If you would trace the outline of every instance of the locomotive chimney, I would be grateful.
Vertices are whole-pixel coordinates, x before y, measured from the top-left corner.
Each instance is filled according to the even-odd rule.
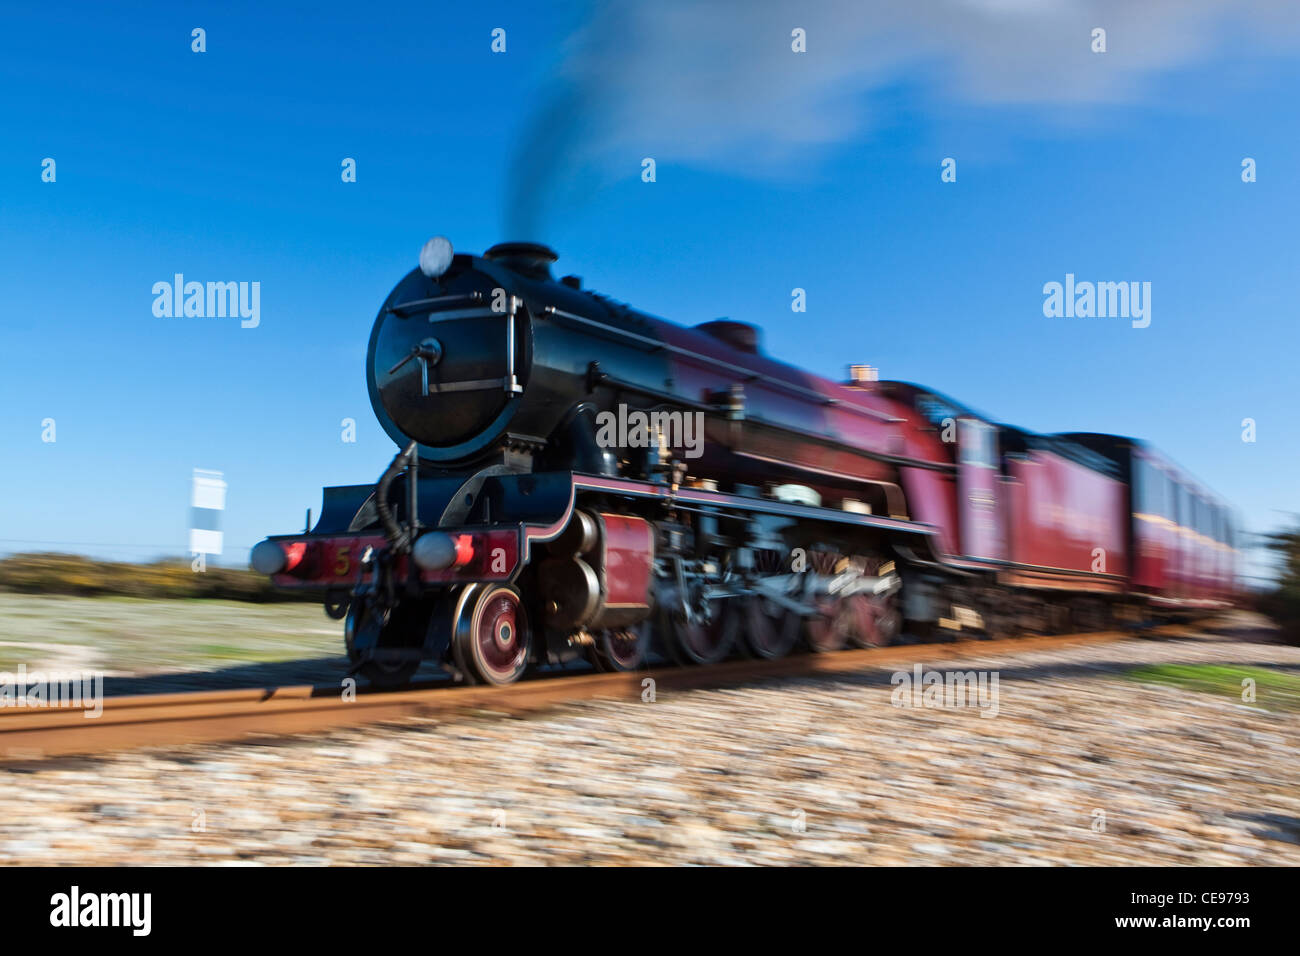
[[[552,279],[549,267],[559,257],[554,251],[543,244],[531,242],[503,242],[493,246],[484,253],[485,258],[497,262],[526,277],[536,279]]]

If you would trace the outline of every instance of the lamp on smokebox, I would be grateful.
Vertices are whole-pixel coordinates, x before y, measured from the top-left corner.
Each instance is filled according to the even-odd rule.
[[[453,248],[451,243],[445,236],[435,236],[426,242],[422,248],[419,257],[419,268],[424,275],[431,279],[436,279],[447,271],[452,261],[453,255]]]

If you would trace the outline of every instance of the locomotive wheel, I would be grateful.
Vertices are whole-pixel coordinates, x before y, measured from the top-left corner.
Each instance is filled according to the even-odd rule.
[[[775,659],[785,656],[793,649],[799,638],[801,619],[796,615],[772,606],[759,595],[755,594],[737,599],[741,636],[744,648],[751,656],[762,659]]]
[[[359,656],[358,647],[373,647],[378,643],[388,616],[377,609],[371,601],[364,598],[353,603],[347,612],[344,630],[345,646],[350,659],[355,663]]]
[[[804,631],[806,643],[811,650],[817,653],[833,652],[845,648],[858,625],[855,612],[850,599],[827,598],[819,597],[815,601],[818,612],[805,621]]]
[[[464,592],[458,604],[452,643],[455,663],[467,681],[497,685],[509,684],[517,680],[527,667],[531,638],[527,617],[519,592],[509,585],[471,585]]]
[[[734,612],[726,606],[731,599],[716,599],[710,602],[710,621],[687,621],[679,612],[665,608],[662,614],[664,625],[664,641],[673,660],[680,665],[705,665],[719,662],[727,656],[734,644],[738,621]]]
[[[595,636],[590,659],[596,669],[607,672],[621,672],[635,670],[645,664],[650,642],[650,628],[644,623],[633,628],[600,630]]]
[[[876,621],[877,635],[880,639],[880,646],[887,646],[895,643],[902,631],[902,613],[895,596],[890,596],[879,602],[873,602],[876,609]]]
[[[342,620],[346,617],[350,607],[351,597],[349,593],[332,590],[327,591],[324,601],[324,609],[327,616],[335,620]]]
[[[346,614],[345,641],[349,655],[354,662],[360,654],[355,647],[408,646],[419,639],[427,622],[428,610],[418,603],[402,604],[389,610],[379,610],[372,601],[362,599],[351,604]],[[380,688],[390,688],[405,685],[417,671],[421,661],[417,660],[368,660],[360,665],[359,673],[373,685]]]
[[[867,648],[886,646],[895,640],[901,628],[901,616],[892,598],[871,598],[864,594],[856,594],[844,600],[850,614],[849,641],[854,647]]]
[[[1013,614],[997,610],[984,610],[982,612],[985,622],[985,633],[989,639],[1008,639],[1018,636],[1019,632],[1016,619]]]

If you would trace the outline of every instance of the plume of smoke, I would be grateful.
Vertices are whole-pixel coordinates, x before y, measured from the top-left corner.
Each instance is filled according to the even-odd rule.
[[[523,130],[509,172],[505,226],[510,238],[538,238],[549,209],[568,207],[611,179],[638,174],[643,156],[765,178],[817,159],[825,148],[860,135],[871,128],[870,93],[924,68],[935,98],[979,105],[1062,107],[1138,101],[1149,77],[1222,53],[1234,39],[1281,51],[1300,46],[1300,15],[1293,0],[855,0],[659,0],[653,3],[594,0],[588,22],[571,38],[553,82]],[[1095,27],[1107,30],[1106,55],[1092,53],[1091,36]],[[806,30],[807,53],[791,52],[794,28]]]

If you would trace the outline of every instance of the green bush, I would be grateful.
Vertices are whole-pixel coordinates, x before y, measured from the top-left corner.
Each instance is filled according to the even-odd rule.
[[[1290,643],[1300,643],[1300,528],[1268,534],[1265,539],[1265,546],[1281,557],[1281,568],[1276,587],[1259,598],[1259,609],[1277,623]]]
[[[157,599],[199,598],[261,602],[320,600],[319,595],[288,591],[274,587],[267,577],[248,570],[209,566],[201,573],[193,570],[188,559],[168,559],[149,564],[104,562],[77,555],[50,553],[14,554],[0,561],[0,590],[24,593],[66,594],[80,596],[122,596]]]

